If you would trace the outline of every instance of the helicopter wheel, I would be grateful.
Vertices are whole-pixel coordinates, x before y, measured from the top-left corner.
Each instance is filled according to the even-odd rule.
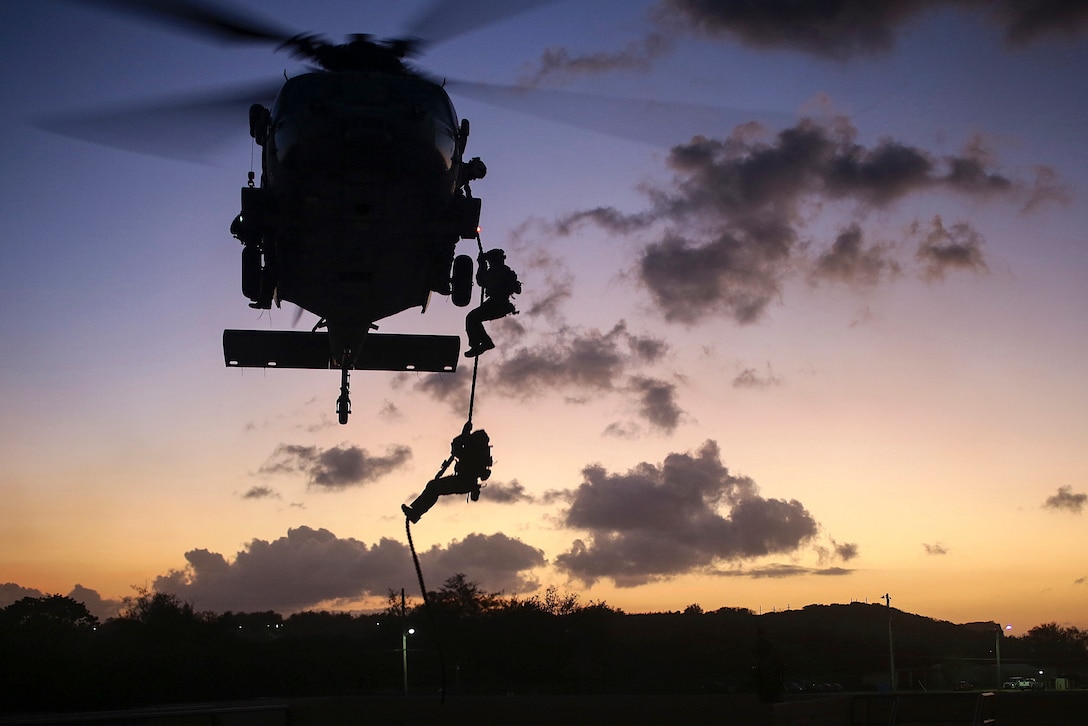
[[[458,255],[453,262],[451,285],[452,290],[451,299],[455,306],[460,307],[466,306],[470,303],[472,294],[472,281],[473,267],[472,258],[468,255]]]

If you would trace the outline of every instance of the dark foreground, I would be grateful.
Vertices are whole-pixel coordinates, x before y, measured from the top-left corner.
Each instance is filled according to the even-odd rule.
[[[443,703],[438,695],[392,695],[280,700],[272,699],[232,704],[201,704],[126,711],[15,717],[0,717],[0,724],[80,724],[140,726],[308,726],[470,724],[477,726],[517,724],[690,724],[715,723],[760,726],[870,726],[893,724],[900,726],[947,726],[991,723],[997,726],[1078,726],[1088,723],[1088,691],[1067,692],[1001,693],[983,696],[979,693],[846,694],[791,700],[777,704],[762,704],[754,696],[450,696]]]

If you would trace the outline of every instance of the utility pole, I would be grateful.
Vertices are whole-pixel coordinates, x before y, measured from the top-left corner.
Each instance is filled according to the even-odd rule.
[[[890,690],[893,694],[896,690],[896,674],[894,662],[894,653],[892,627],[892,618],[890,604],[890,594],[886,593],[882,598],[885,599],[888,610],[888,632],[889,654],[890,682]]]

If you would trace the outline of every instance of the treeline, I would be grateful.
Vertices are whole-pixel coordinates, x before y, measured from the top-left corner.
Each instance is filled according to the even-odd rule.
[[[673,613],[627,614],[602,602],[585,603],[552,587],[539,597],[520,598],[485,592],[463,575],[455,575],[428,596],[429,608],[418,603],[402,609],[400,595],[392,593],[385,613],[364,615],[306,612],[284,617],[276,613],[202,613],[170,594],[144,592],[127,600],[121,616],[99,623],[82,604],[63,596],[26,598],[0,610],[0,712],[114,708],[193,701],[347,694],[403,689],[406,659],[409,688],[420,693],[445,688],[452,693],[703,693],[744,692],[792,683],[832,684],[850,689],[873,687],[872,675],[889,673],[888,625],[891,617],[897,669],[927,673],[928,687],[948,687],[971,667],[990,661],[998,636],[1003,662],[1030,661],[1076,673],[1088,673],[1088,632],[1047,624],[1018,637],[1000,637],[996,624],[955,625],[872,604],[830,605],[759,615],[738,607],[705,611],[697,605]]]

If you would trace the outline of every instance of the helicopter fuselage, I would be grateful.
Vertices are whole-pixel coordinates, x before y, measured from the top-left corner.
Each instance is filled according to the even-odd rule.
[[[261,186],[249,191],[251,210],[245,209],[247,192],[243,189],[243,216],[259,229],[263,272],[278,299],[293,302],[327,321],[333,357],[357,354],[374,322],[413,307],[425,308],[431,292],[449,293],[450,270],[457,240],[473,236],[479,216],[479,202],[466,196],[461,160],[468,124],[459,126],[453,105],[441,86],[414,75],[364,71],[318,71],[287,79],[270,111],[251,118],[251,131],[263,148]]]

